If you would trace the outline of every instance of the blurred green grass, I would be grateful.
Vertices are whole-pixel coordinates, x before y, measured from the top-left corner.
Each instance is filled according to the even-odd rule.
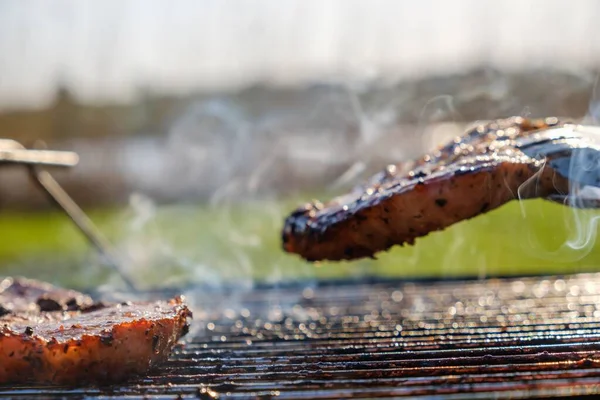
[[[595,222],[600,216],[600,210],[577,210],[541,200],[510,203],[496,210],[419,239],[414,246],[397,247],[379,255],[377,260],[360,260],[352,262],[310,264],[281,250],[280,229],[284,216],[299,202],[297,198],[283,201],[259,201],[240,204],[154,206],[143,201],[137,206],[119,210],[103,210],[90,213],[92,218],[126,258],[126,266],[137,281],[150,285],[180,284],[192,281],[211,284],[233,281],[274,281],[317,278],[321,279],[376,276],[416,278],[556,274],[599,270],[600,263],[600,246],[595,246],[596,227]],[[2,212],[0,216],[0,274],[31,276],[74,287],[92,287],[102,283],[115,282],[114,274],[101,266],[93,251],[67,218],[58,212],[34,213]]]

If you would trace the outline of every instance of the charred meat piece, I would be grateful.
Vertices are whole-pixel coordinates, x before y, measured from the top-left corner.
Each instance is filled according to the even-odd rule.
[[[516,117],[480,124],[433,153],[411,162],[389,166],[365,184],[356,188],[346,195],[334,199],[324,204],[316,201],[302,206],[286,218],[282,235],[284,251],[296,253],[310,261],[355,259],[374,255],[395,245],[410,244],[417,238],[494,209],[513,199],[543,198],[555,201],[566,202],[573,206],[597,206],[598,200],[592,200],[587,204],[569,201],[580,188],[600,186],[600,171],[598,161],[600,146],[600,134],[593,128],[574,125],[551,118],[532,120]]]
[[[0,305],[5,313],[10,312],[18,313],[23,312],[56,311],[67,310],[72,311],[84,309],[93,306],[94,302],[90,297],[77,291],[59,288],[48,283],[24,278],[12,278],[8,277],[0,280]]]
[[[167,359],[172,348],[188,329],[188,319],[192,315],[181,298],[151,303],[100,304],[92,302],[90,298],[78,292],[62,289],[37,281],[7,278],[0,283],[0,304],[6,312],[0,318],[0,384],[17,384],[22,383],[67,385],[87,383],[106,384],[122,381],[133,376],[143,374]],[[44,311],[45,305],[40,306],[39,298],[52,302],[53,311]],[[86,306],[76,310],[72,309],[73,298]],[[54,311],[57,303],[62,309]]]

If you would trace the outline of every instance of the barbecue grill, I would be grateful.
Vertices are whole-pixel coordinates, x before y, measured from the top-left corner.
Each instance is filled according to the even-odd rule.
[[[471,398],[504,398],[590,396],[600,393],[600,274],[569,275],[478,280],[404,281],[382,279],[315,282],[256,286],[253,290],[238,292],[235,287],[218,291],[205,287],[169,289],[139,293],[140,297],[169,297],[185,291],[191,299],[199,295],[192,330],[186,343],[175,350],[168,363],[150,374],[116,386],[104,387],[62,387],[0,386],[0,394],[16,398],[47,397],[80,398],[141,397],[178,398],[260,398],[309,399],[396,397]],[[97,239],[92,225],[86,225],[83,212],[67,201],[58,201],[92,240]],[[34,163],[32,156],[44,156],[46,162],[57,154],[24,152],[1,153],[8,162]],[[49,193],[67,199],[56,184],[51,183]],[[95,244],[103,252],[108,244],[100,240]]]
[[[75,398],[156,396],[166,398],[262,398],[307,399],[399,397],[464,398],[466,394],[476,398],[556,397],[570,395],[591,395],[597,393],[600,377],[600,274],[583,274],[563,277],[541,277],[433,282],[403,282],[388,280],[323,282],[316,285],[263,286],[245,293],[235,306],[223,308],[232,299],[222,292],[211,293],[195,311],[195,330],[186,344],[175,351],[168,363],[151,374],[119,386],[103,388],[58,388],[24,387],[0,388],[0,394],[27,397],[34,395]]]

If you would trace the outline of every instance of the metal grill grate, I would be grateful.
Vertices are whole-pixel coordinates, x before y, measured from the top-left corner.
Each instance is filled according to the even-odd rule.
[[[234,303],[230,296],[208,295],[201,310],[195,310],[195,330],[190,344],[176,350],[169,363],[151,375],[115,388],[0,388],[0,394],[29,397],[33,395],[77,397],[137,396],[223,398],[262,398],[309,399],[421,396],[451,398],[468,396],[477,398],[504,397],[549,397],[598,393],[600,380],[600,273],[562,277],[499,279],[481,281],[404,283],[391,281],[325,284],[312,287],[260,288],[237,296]]]

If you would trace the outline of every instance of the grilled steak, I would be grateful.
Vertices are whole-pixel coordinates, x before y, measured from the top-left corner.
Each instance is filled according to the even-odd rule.
[[[54,384],[109,383],[121,381],[135,375],[146,373],[151,368],[167,359],[172,348],[181,337],[187,333],[187,318],[192,315],[180,297],[167,302],[110,304],[94,303],[89,297],[74,291],[61,289],[38,281],[8,278],[0,281],[0,302],[4,314],[0,318],[0,384],[17,383]]]
[[[349,193],[325,203],[313,202],[298,208],[286,219],[282,234],[284,251],[298,254],[310,261],[354,259],[362,257],[373,257],[376,252],[388,249],[394,245],[413,244],[416,238],[494,209],[515,198],[542,198],[566,203],[576,191],[586,186],[600,186],[600,171],[598,164],[600,141],[597,131],[559,121],[555,118],[532,120],[516,117],[489,122],[475,127],[433,153],[411,162],[388,166],[385,170]],[[569,202],[573,206],[597,206],[597,200],[592,199],[586,204]]]

